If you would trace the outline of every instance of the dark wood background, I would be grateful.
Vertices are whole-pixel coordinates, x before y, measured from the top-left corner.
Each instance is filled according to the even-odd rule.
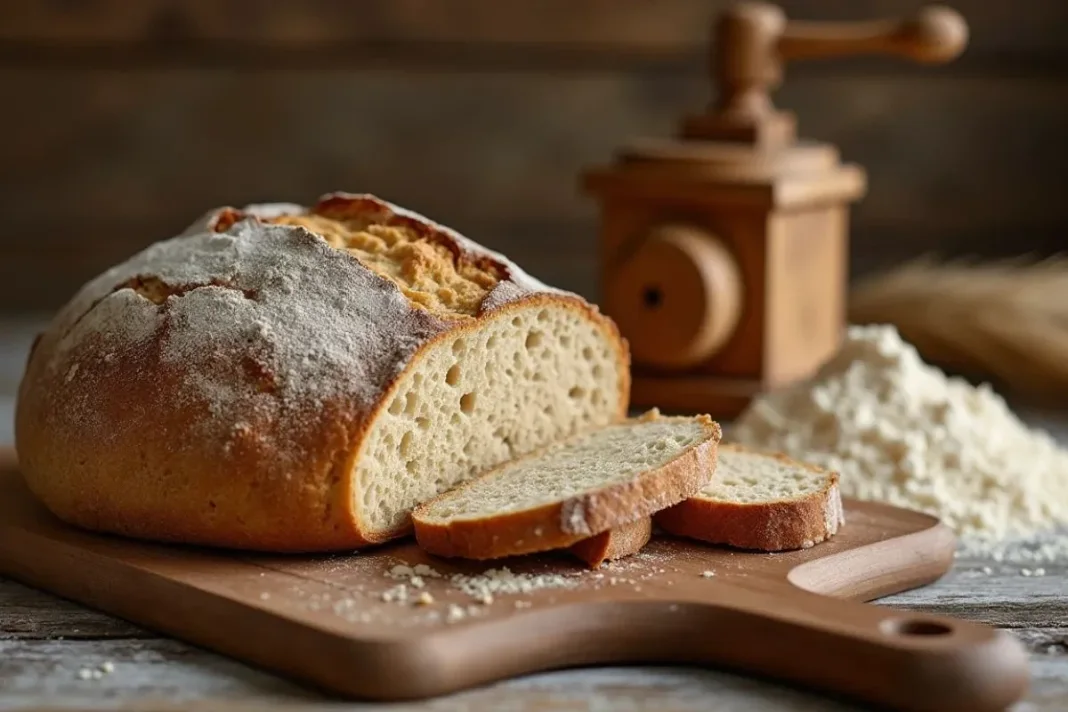
[[[0,312],[53,309],[87,278],[150,242],[168,237],[210,206],[268,200],[306,201],[334,188],[372,192],[417,209],[517,258],[538,276],[594,296],[596,205],[577,190],[582,167],[606,160],[619,142],[631,136],[670,134],[679,116],[707,102],[706,40],[718,0],[271,0],[3,0],[0,4],[0,212]],[[955,0],[973,30],[970,48],[954,65],[927,68],[881,58],[792,65],[776,102],[800,113],[802,135],[837,143],[846,159],[862,163],[870,173],[870,195],[854,209],[853,270],[859,274],[929,250],[952,254],[1050,253],[1068,246],[1068,3],[1063,0]],[[854,19],[909,13],[920,3],[894,0],[805,0],[783,3],[791,17]]]

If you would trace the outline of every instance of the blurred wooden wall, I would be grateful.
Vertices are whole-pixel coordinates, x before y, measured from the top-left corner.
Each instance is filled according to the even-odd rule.
[[[52,309],[93,274],[152,241],[170,236],[210,206],[268,200],[307,200],[333,189],[371,191],[411,207],[510,253],[544,279],[594,295],[595,204],[576,189],[581,167],[605,160],[627,136],[670,134],[679,115],[707,102],[706,40],[718,0],[271,0],[4,0],[0,5],[0,196],[0,311]],[[792,65],[776,102],[800,113],[802,135],[831,141],[870,171],[871,194],[854,210],[853,270],[863,271],[932,249],[953,253],[1049,252],[1068,246],[1068,44],[1068,3],[1063,0],[955,0],[973,28],[970,49],[955,65],[922,68],[894,60],[831,61]],[[806,0],[783,3],[791,17],[856,19],[908,13],[919,3],[889,0]]]

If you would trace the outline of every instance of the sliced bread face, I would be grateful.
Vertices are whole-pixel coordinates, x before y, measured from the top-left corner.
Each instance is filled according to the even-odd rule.
[[[760,551],[779,551],[808,548],[833,536],[844,522],[844,518],[837,473],[791,459],[781,454],[757,452],[726,443],[720,447],[715,478],[696,495],[657,514],[654,523],[669,533],[713,543]]]
[[[652,532],[652,517],[643,517],[635,521],[619,526],[597,535],[578,542],[570,547],[570,552],[583,561],[592,569],[597,569],[607,561],[613,561],[638,553],[650,540]]]
[[[721,428],[707,416],[665,418],[654,411],[642,417],[595,429],[562,441],[536,453],[510,461],[417,507],[412,514],[418,544],[431,554],[478,559],[490,559],[569,547],[577,542],[661,510],[697,493],[713,476]]]

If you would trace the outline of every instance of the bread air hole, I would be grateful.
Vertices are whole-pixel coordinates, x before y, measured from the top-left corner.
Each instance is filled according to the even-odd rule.
[[[461,411],[466,414],[470,414],[474,411],[476,394],[473,392],[464,394],[459,400]]]
[[[447,385],[454,386],[459,382],[460,374],[460,369],[459,364],[455,364],[447,370],[445,381],[446,380]]]
[[[460,355],[465,352],[466,348],[465,340],[461,339],[458,339],[452,343],[452,352],[456,355]]]
[[[409,415],[413,415],[416,413],[419,402],[419,396],[414,392],[407,392],[405,399],[405,403],[404,412]]]
[[[412,447],[412,434],[410,432],[403,434],[400,444],[400,452],[401,456],[406,458],[410,456]]]
[[[393,415],[398,415],[402,412],[403,408],[403,396],[399,395],[389,404],[388,412]]]
[[[540,322],[544,322],[548,321],[549,317],[549,312],[543,309],[538,313],[537,320]]]
[[[573,386],[568,392],[568,396],[573,399],[577,399],[582,398],[585,394],[585,389],[579,386]]]
[[[525,343],[527,350],[531,350],[541,345],[544,337],[542,332],[538,331],[532,331],[527,335]]]

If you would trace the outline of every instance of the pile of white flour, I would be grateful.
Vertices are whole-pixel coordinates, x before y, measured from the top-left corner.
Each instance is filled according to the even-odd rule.
[[[996,554],[1009,540],[1026,541],[1068,525],[1068,453],[1045,432],[1027,427],[988,386],[973,386],[923,362],[913,347],[903,341],[892,326],[851,326],[839,352],[808,382],[766,395],[752,403],[727,433],[726,440],[781,452],[840,472],[843,495],[881,501],[934,514],[962,535],[964,549]],[[1030,558],[1039,559],[1068,551],[1068,536],[1043,537],[1043,550],[1030,549]]]

